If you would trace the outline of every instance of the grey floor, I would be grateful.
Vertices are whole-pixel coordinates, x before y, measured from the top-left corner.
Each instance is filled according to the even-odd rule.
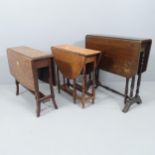
[[[88,103],[85,109],[82,109],[79,103],[75,104],[72,103],[72,98],[65,93],[57,94],[56,90],[56,99],[59,109],[55,110],[51,104],[51,102],[42,105],[42,112],[40,118],[36,118],[35,111],[35,98],[27,91],[21,87],[19,96],[15,96],[15,85],[0,85],[0,155],[155,155],[155,82],[143,82],[141,88],[141,92],[140,92],[143,102],[141,105],[133,105],[128,113],[125,114],[121,112],[123,105],[123,98],[98,87],[95,104]],[[117,89],[122,90],[124,89],[123,83],[110,83],[110,85]],[[41,89],[46,93],[48,93],[48,85],[41,85]]]

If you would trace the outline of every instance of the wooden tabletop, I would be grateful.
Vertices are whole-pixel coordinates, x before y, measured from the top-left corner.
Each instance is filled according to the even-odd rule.
[[[129,37],[118,35],[101,35],[93,34],[89,34],[85,36],[87,37],[91,37],[94,38],[92,37],[97,38],[95,37],[102,38],[106,38],[120,40],[129,41],[133,41],[136,42],[134,41],[141,42],[148,41],[152,39],[146,38],[141,38],[133,37]]]
[[[53,48],[55,48],[67,51],[67,52],[71,52],[84,56],[91,56],[95,55],[100,54],[100,51],[89,49],[78,47],[73,45],[65,44],[63,45],[54,46]]]
[[[11,50],[17,52],[20,54],[22,54],[22,55],[31,59],[34,60],[42,58],[52,57],[51,53],[49,53],[35,49],[29,47],[23,46],[19,46],[21,47],[9,48],[8,49],[9,52]]]

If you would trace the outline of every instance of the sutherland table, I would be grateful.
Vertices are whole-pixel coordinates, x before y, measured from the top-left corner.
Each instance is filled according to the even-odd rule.
[[[141,81],[141,77],[142,73],[146,71],[148,62],[149,56],[152,40],[150,39],[126,38],[128,37],[105,36],[95,35],[87,35],[86,38],[86,48],[98,50],[100,50],[102,55],[98,66],[97,79],[97,85],[101,86],[118,94],[124,96],[124,105],[123,112],[127,112],[132,104],[134,103],[138,103],[138,104],[142,103],[142,101],[139,95],[139,90]],[[125,90],[124,94],[121,93],[104,85],[103,86],[99,80],[99,70],[104,70],[121,76],[126,78],[126,83]],[[136,80],[136,75],[138,75],[137,78],[137,85],[134,96],[134,88]],[[128,89],[129,81],[131,79],[130,93],[129,95]]]
[[[44,52],[27,47],[25,47],[21,46],[21,47],[12,48],[8,48],[7,52],[9,65],[10,71],[13,76],[14,76],[16,83],[16,95],[20,94],[19,93],[19,83],[25,87],[31,92],[35,95],[37,108],[37,116],[41,116],[40,115],[41,102],[49,100],[51,97],[55,108],[57,108],[57,106],[55,100],[54,92],[53,87],[52,72],[51,65],[51,61],[52,55]],[[46,68],[44,67],[48,67],[49,75],[48,73],[49,77],[48,77],[50,88],[50,95],[46,96],[42,93],[39,91],[38,76],[38,70],[41,68]]]
[[[75,103],[77,98],[81,101],[83,107],[85,106],[85,102],[91,99],[92,99],[92,102],[94,102],[95,96],[95,87],[94,89],[95,81],[95,76],[96,64],[96,60],[100,53],[99,51],[95,50],[91,50],[83,48],[80,48],[72,45],[68,45],[64,44],[66,45],[61,45],[53,47],[52,48],[53,55],[57,65],[58,88],[58,90],[59,94],[61,89],[73,96],[74,103]],[[93,65],[92,87],[91,93],[86,90],[86,64],[90,64],[90,63]],[[81,88],[78,84],[77,85],[76,79],[81,73],[83,75],[82,86]],[[59,72],[60,70],[63,76],[63,82],[62,86],[60,83]],[[78,95],[76,91],[77,89],[81,90],[81,95]],[[70,80],[73,80],[73,84],[71,84]]]

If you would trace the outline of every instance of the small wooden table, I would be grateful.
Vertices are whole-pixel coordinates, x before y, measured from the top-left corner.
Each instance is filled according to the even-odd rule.
[[[19,83],[28,89],[29,91],[35,95],[37,108],[37,117],[39,117],[40,116],[41,102],[49,100],[51,97],[55,108],[57,109],[57,105],[56,105],[54,92],[53,88],[51,62],[52,55],[44,52],[27,47],[22,46],[20,47],[12,48],[8,48],[7,51],[8,60],[9,64],[10,71],[13,76],[14,76],[16,83],[16,95],[19,95]],[[45,68],[43,67],[48,67],[49,75],[48,80],[49,78],[50,93],[51,91],[50,95],[45,96],[44,94],[39,91],[38,76],[38,70],[41,68]]]
[[[59,94],[61,89],[73,96],[74,103],[75,103],[77,98],[81,101],[83,107],[85,106],[85,102],[91,99],[92,99],[92,102],[94,102],[95,96],[95,80],[96,60],[98,55],[99,57],[100,51],[85,49],[86,48],[81,48],[71,45],[70,45],[64,44],[66,45],[61,45],[53,47],[52,48],[53,55],[57,65],[58,89]],[[92,64],[93,69],[92,84],[92,89],[91,93],[86,90],[86,65],[88,64]],[[81,88],[78,84],[77,85],[76,79],[82,72],[83,77],[82,86]],[[60,70],[63,76],[63,83],[61,86],[60,82],[59,71]],[[77,95],[76,89],[77,90],[78,89],[82,91],[82,93],[81,95]],[[73,81],[72,85],[69,80],[73,80]],[[67,78],[67,82],[66,80]]]

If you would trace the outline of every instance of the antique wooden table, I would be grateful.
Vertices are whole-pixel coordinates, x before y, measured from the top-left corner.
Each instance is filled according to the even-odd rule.
[[[8,48],[7,51],[8,60],[9,64],[10,71],[11,73],[14,77],[16,82],[16,95],[20,94],[19,93],[19,83],[22,85],[35,95],[36,100],[37,112],[37,117],[40,116],[41,102],[43,102],[49,100],[51,97],[55,108],[57,108],[56,102],[55,101],[55,97],[53,87],[52,73],[51,62],[52,55],[44,52],[27,47],[22,46],[20,47],[12,48]],[[38,76],[39,69],[43,68],[47,68],[48,66],[48,80],[50,88],[50,95],[45,96],[44,94],[39,91]]]
[[[61,89],[73,96],[74,104],[78,98],[81,102],[83,107],[85,106],[85,102],[91,99],[92,99],[92,102],[94,102],[95,96],[95,87],[94,89],[95,83],[95,79],[96,61],[97,57],[100,53],[99,51],[95,50],[91,50],[70,45],[64,44],[66,45],[61,45],[52,47],[52,49],[53,55],[57,65],[58,88],[58,90],[59,94]],[[91,93],[86,90],[86,64],[92,64],[93,68],[92,73],[92,88]],[[82,72],[83,77],[82,88],[77,84],[76,79]],[[62,73],[63,77],[63,83],[62,85],[60,84],[59,71]],[[76,91],[77,89],[82,91],[82,95],[78,95]],[[73,82],[73,84],[71,84],[70,80],[74,81]]]
[[[86,48],[98,50],[102,51],[101,52],[101,58],[98,66],[98,71],[96,75],[97,81],[97,86],[101,86],[118,94],[124,96],[124,100],[125,106],[124,104],[123,112],[127,112],[132,104],[136,103],[140,104],[142,101],[139,95],[139,91],[142,73],[146,71],[152,40],[150,39],[125,38],[120,37],[108,36],[90,35],[86,35]],[[126,79],[125,93],[123,94],[102,84],[99,80],[99,70],[103,70],[125,77]],[[128,91],[129,79],[132,79],[131,84],[131,88],[130,93],[128,96]],[[134,91],[134,87],[135,83],[136,75],[138,75],[137,82],[137,86],[135,91],[135,95],[133,95]]]

